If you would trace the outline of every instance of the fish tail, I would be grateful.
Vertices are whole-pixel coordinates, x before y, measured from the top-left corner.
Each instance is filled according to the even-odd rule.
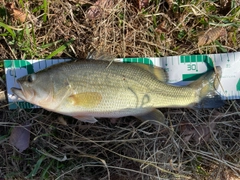
[[[199,102],[193,107],[198,108],[216,108],[220,107],[224,104],[220,96],[216,91],[220,84],[220,81],[222,73],[221,67],[217,66],[216,68],[216,72],[213,70],[206,73],[197,80],[189,85],[191,88],[195,89],[198,97],[199,97]]]

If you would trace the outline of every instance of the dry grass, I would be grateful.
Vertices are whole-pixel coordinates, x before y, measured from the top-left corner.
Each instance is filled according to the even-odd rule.
[[[143,123],[131,117],[121,119],[114,124],[107,119],[101,119],[97,124],[89,124],[80,122],[71,118],[48,112],[41,109],[28,111],[24,110],[9,111],[6,106],[4,99],[1,103],[0,116],[0,163],[0,178],[11,179],[80,179],[84,180],[93,179],[193,179],[240,179],[240,166],[239,162],[240,152],[240,101],[227,101],[224,107],[216,110],[205,110],[197,111],[185,109],[167,109],[163,110],[167,119],[166,124],[160,124],[156,127],[147,122]],[[169,56],[174,55],[239,51],[239,2],[231,0],[219,1],[174,1],[170,9],[167,1],[153,0],[146,9],[139,10],[135,1],[118,1],[110,8],[105,8],[98,18],[86,19],[86,13],[93,2],[73,0],[65,1],[20,1],[15,1],[17,7],[28,14],[28,20],[22,24],[10,17],[5,8],[5,1],[0,8],[0,19],[7,27],[0,24],[0,59],[20,59],[62,57],[80,58],[86,56],[90,49],[100,49],[110,52],[117,57],[142,56]],[[31,121],[32,125],[30,147],[22,153],[17,152],[9,143],[9,136],[11,128],[26,121]],[[191,123],[195,128],[200,124],[208,125],[213,119],[217,126],[210,131],[210,138],[199,143],[191,139],[187,141],[181,133],[181,127],[183,122]],[[222,37],[208,45],[197,47],[199,34],[215,27],[225,27],[228,36]],[[1,65],[1,92],[5,91],[4,75]]]

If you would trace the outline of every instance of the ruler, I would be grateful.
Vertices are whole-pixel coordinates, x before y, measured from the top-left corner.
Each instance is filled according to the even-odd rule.
[[[173,85],[184,86],[197,79],[208,70],[212,70],[214,66],[220,66],[222,70],[221,86],[217,90],[223,100],[230,99],[240,99],[240,52],[235,52],[231,53],[212,54],[198,55],[175,56],[163,57],[137,58],[119,58],[114,61],[119,61],[125,63],[143,63],[153,65],[164,68],[168,74],[168,83]],[[4,64],[7,84],[7,96],[9,104],[9,109],[14,109],[18,107],[23,108],[36,108],[37,106],[31,104],[18,99],[12,94],[11,89],[13,87],[19,87],[15,80],[19,78],[28,74],[30,74],[46,68],[54,64],[69,61],[69,59],[64,59],[46,60],[4,60]]]

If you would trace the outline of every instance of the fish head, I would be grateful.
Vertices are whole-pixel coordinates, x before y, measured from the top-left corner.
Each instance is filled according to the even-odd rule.
[[[40,106],[42,107],[46,107],[51,105],[53,101],[53,88],[51,80],[51,77],[47,74],[49,73],[35,73],[33,74],[27,75],[18,79],[17,80],[18,85],[19,83],[20,88],[13,88],[11,89],[14,94],[23,100]]]

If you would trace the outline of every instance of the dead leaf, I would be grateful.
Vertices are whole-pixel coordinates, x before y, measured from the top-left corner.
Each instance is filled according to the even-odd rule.
[[[140,10],[144,8],[148,7],[149,3],[149,0],[138,0],[138,5]]]
[[[205,32],[203,35],[199,36],[198,41],[198,46],[201,46],[209,44],[219,38],[219,37],[227,35],[227,31],[223,28],[213,28],[215,29],[211,29]]]
[[[224,8],[228,6],[228,5],[232,3],[231,0],[220,0],[220,4],[221,8]]]
[[[169,7],[168,9],[171,9],[173,4],[173,0],[166,0],[167,3]]]
[[[191,138],[193,133],[191,132],[192,133],[183,137],[183,141],[187,143],[188,142],[189,142]]]
[[[86,14],[86,17],[89,19],[96,19],[102,16],[104,12],[106,12],[107,9],[109,9],[113,8],[114,2],[115,1],[109,0],[97,0],[88,10]]]
[[[14,9],[13,11],[13,15],[15,19],[20,21],[21,22],[25,22],[26,18],[26,14],[20,11],[21,10]]]
[[[23,23],[24,22],[26,21],[26,17],[27,17],[26,13],[25,13],[20,10],[16,8],[15,7],[14,3],[7,3],[5,6],[6,8],[12,16],[13,16],[15,20],[18,20]]]
[[[60,124],[64,125],[65,126],[69,125],[67,123],[67,121],[62,117],[64,116],[58,116],[58,118],[57,118]]]
[[[220,12],[218,13],[225,15],[227,15],[232,9],[232,0],[220,0]]]
[[[216,124],[217,123],[212,121],[208,124],[203,124],[195,125],[191,123],[183,122],[180,125],[180,132],[184,142],[187,143],[192,139],[198,144],[200,144],[204,142],[208,142],[211,136],[211,132],[215,129]]]
[[[167,33],[166,26],[166,25],[165,21],[164,21],[160,23],[155,30],[157,33],[163,33],[161,32]]]
[[[211,132],[215,129],[216,124],[215,122],[211,122],[209,125],[207,124],[198,125],[194,130],[195,130],[193,136],[194,141],[198,144],[200,144],[204,142],[208,142],[211,136]]]
[[[9,10],[10,10],[14,8],[15,7],[14,3],[8,3],[4,6]]]
[[[110,121],[112,124],[116,124],[118,120],[118,118],[111,118]]]
[[[22,125],[15,127],[12,129],[9,141],[10,144],[16,147],[19,151],[19,152],[23,152],[25,150],[29,147],[30,137],[30,133],[31,125],[28,123],[24,124],[26,125]]]
[[[237,177],[237,174],[233,173],[236,172],[231,170],[232,169],[225,169],[222,171],[221,172],[222,175],[219,177],[224,177],[221,179],[230,180],[240,180],[239,174]]]

